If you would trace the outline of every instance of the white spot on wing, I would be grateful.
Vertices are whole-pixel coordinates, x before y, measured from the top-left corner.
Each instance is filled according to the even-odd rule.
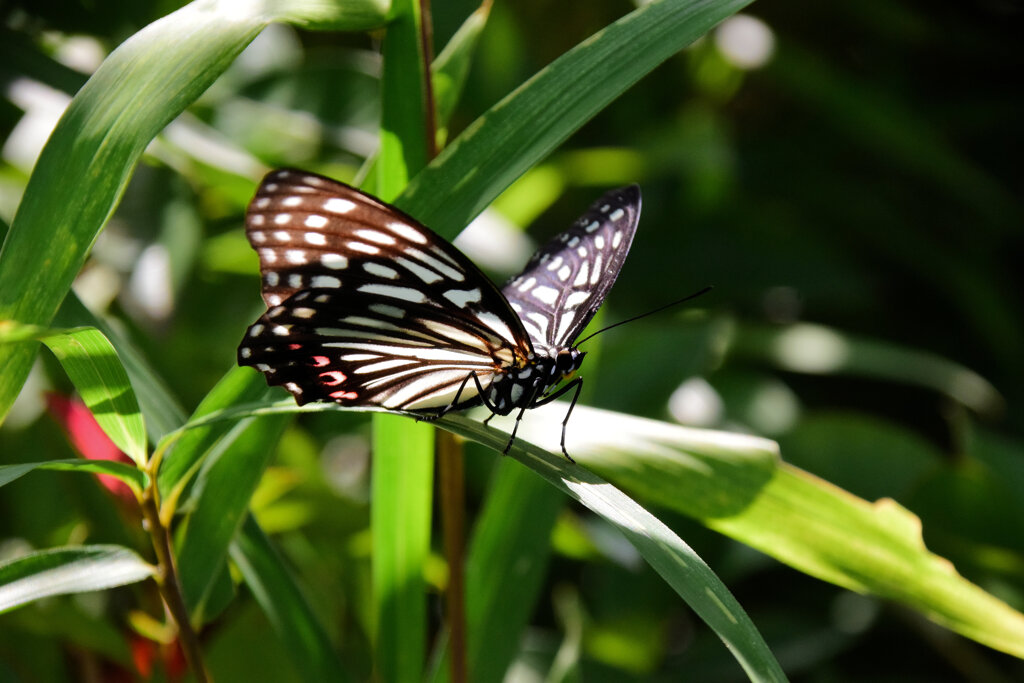
[[[369,241],[379,244],[388,245],[392,245],[396,243],[396,240],[391,236],[379,231],[366,229],[356,230],[355,234],[360,237]]]
[[[249,236],[250,240],[255,243],[262,243],[266,241],[266,236],[264,232],[260,231],[252,231]]]
[[[371,262],[363,263],[363,269],[370,274],[389,279],[397,279],[399,275],[397,271],[391,268],[381,264]]]
[[[356,207],[355,203],[349,200],[337,197],[333,197],[324,202],[323,209],[332,213],[345,214],[351,211]]]
[[[617,230],[613,235],[612,240],[612,248],[617,249],[621,243],[622,237],[623,235],[621,230]]]
[[[571,274],[571,269],[567,264],[558,271],[557,275],[559,279],[564,282],[568,279]]]
[[[353,241],[348,243],[347,246],[354,251],[375,255],[379,253],[380,249],[371,245]]]
[[[563,258],[561,256],[557,256],[555,259],[550,262],[547,266],[547,270],[551,271],[555,271],[561,266],[563,262]]]
[[[587,225],[585,229],[586,233],[591,233],[595,231],[600,227],[600,223],[598,221],[594,221]]]
[[[307,243],[318,246],[322,246],[326,245],[326,236],[321,233],[308,232],[304,234],[304,238]]]
[[[320,256],[320,263],[327,268],[334,270],[337,270],[346,268],[348,264],[348,259],[339,254],[333,253],[327,253]]]
[[[410,260],[403,257],[398,257],[393,260],[411,272],[426,283],[430,284],[442,279],[442,276],[433,271]]]
[[[380,284],[367,284],[359,287],[358,291],[366,293],[375,294],[408,301],[415,303],[421,303],[426,300],[426,296],[422,291],[411,288]]]
[[[242,358],[250,358],[252,354],[251,348],[247,347],[241,347],[240,350],[240,354]]]
[[[282,242],[286,242],[290,241],[290,234],[286,231],[280,230],[273,233],[274,240],[275,239]]]
[[[574,286],[581,286],[587,284],[588,279],[589,275],[589,262],[583,261],[580,270],[577,275],[573,283]]]
[[[304,264],[307,262],[305,250],[297,249],[290,249],[285,252],[285,257],[288,262],[294,264]]]
[[[553,305],[556,301],[558,297],[558,291],[553,288],[545,286],[538,286],[533,289],[531,293],[537,299],[543,303],[550,305]]]
[[[249,223],[254,226],[260,226],[264,225],[265,221],[265,216],[261,214],[255,214],[249,217]]]
[[[302,288],[302,274],[290,274],[288,277],[288,283],[289,287],[296,288]]]
[[[570,328],[575,317],[575,313],[570,310],[565,310],[562,314],[555,339],[560,340],[564,340],[569,331]]]
[[[264,325],[260,324],[254,324],[250,329],[249,336],[255,337],[259,336],[264,330]]]
[[[278,273],[273,271],[265,273],[264,280],[268,286],[275,287],[279,284],[280,278]]]
[[[282,200],[282,205],[288,207],[294,207],[299,206],[302,202],[302,198],[298,196],[290,196]]]
[[[290,222],[291,218],[291,214],[286,213],[282,213],[274,216],[273,222],[278,225],[285,225]]]
[[[299,307],[294,309],[293,314],[296,317],[307,319],[313,317],[316,313],[315,309],[310,308],[306,307]]]
[[[319,215],[313,214],[308,216],[307,216],[304,222],[305,226],[310,228],[317,229],[325,227],[328,223],[328,219],[326,217]]]
[[[338,288],[341,286],[341,282],[338,278],[330,276],[318,275],[312,278],[309,285],[314,288]]]
[[[566,308],[574,308],[581,303],[586,301],[590,296],[590,292],[573,292],[566,298]]]
[[[386,226],[400,236],[410,241],[422,244],[427,244],[428,240],[421,232],[408,224],[397,222],[391,222]]]
[[[621,208],[618,208],[608,216],[613,221],[617,221],[624,216],[625,211]]]
[[[469,290],[448,290],[442,295],[460,307],[465,307],[467,304],[481,301],[482,295],[480,288],[476,288]]]
[[[525,281],[517,287],[518,291],[525,292],[530,289],[533,288],[537,281],[535,277],[531,277]]]

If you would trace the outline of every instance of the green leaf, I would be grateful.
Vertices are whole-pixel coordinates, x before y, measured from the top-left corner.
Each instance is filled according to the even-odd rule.
[[[290,572],[256,521],[249,515],[232,543],[230,553],[251,591],[292,658],[293,663],[307,681],[349,681],[352,677],[341,666],[328,636]]]
[[[486,25],[491,6],[491,0],[487,0],[467,18],[438,55],[432,64],[432,77],[438,126],[446,138],[446,127],[449,122],[461,95],[481,33]]]
[[[141,492],[146,484],[147,478],[144,472],[133,466],[120,462],[101,460],[69,459],[67,460],[55,460],[0,466],[0,486],[5,485],[36,469],[62,471],[71,471],[110,475],[118,478],[130,486],[137,492]]]
[[[239,420],[251,419],[252,412],[246,411],[224,414],[227,407],[237,404],[246,404],[271,395],[265,382],[259,374],[248,368],[232,367],[205,397],[183,428],[166,436],[158,445],[157,452],[167,452],[158,474],[158,485],[166,505],[175,506],[184,488],[201,465],[206,454],[222,439],[228,434]],[[208,419],[214,415],[219,417],[215,420]]]
[[[716,2],[693,0],[654,0],[593,35],[552,62],[475,121],[422,172],[415,176],[395,204],[450,239],[519,176],[547,155],[588,120],[656,66],[707,32],[711,27],[747,5],[752,0],[727,0]]]
[[[182,592],[193,619],[202,621],[201,608],[227,558],[229,546],[246,515],[251,497],[270,460],[280,435],[290,418],[286,414],[240,421],[211,451],[196,479],[191,498],[191,503],[177,547],[177,561]]]
[[[38,338],[50,348],[61,364],[99,425],[114,444],[140,466],[146,463],[146,436],[142,416],[130,382],[113,346],[97,329],[89,327],[67,330],[45,330],[38,327],[7,322],[0,329],[0,344]]]
[[[153,576],[154,568],[129,549],[111,545],[87,546],[57,548],[32,553],[0,564],[0,612],[49,596],[101,590],[137,582]]]
[[[111,54],[76,95],[42,150],[0,254],[0,318],[49,325],[96,237],[116,207],[141,153],[155,136],[213,83],[249,42],[272,20],[337,29],[361,29],[382,24],[388,3],[374,0],[324,3],[320,0],[283,0],[273,3],[240,3],[229,0],[197,0],[134,34]],[[0,418],[5,416],[27,376],[36,348],[24,343],[13,348],[0,373]]]
[[[41,339],[57,357],[99,425],[111,440],[138,465],[144,465],[147,457],[145,428],[136,398],[127,374],[110,342],[96,328],[81,328],[47,336]]]
[[[423,672],[426,648],[426,588],[424,580],[424,567],[429,553],[432,503],[434,430],[431,426],[396,415],[376,415],[373,424],[373,450],[371,527],[373,540],[373,603],[377,621],[375,647],[379,678],[384,681],[399,681],[419,679]]]
[[[728,590],[711,570],[684,542],[659,520],[613,485],[584,468],[518,437],[509,454],[560,490],[584,505],[619,529],[654,569],[720,637],[752,681],[784,681],[786,677],[752,622]],[[584,427],[580,428],[578,416],[574,411],[572,424],[587,434],[586,448],[580,447],[578,438],[569,442],[570,451],[581,458],[606,448],[610,451],[619,443],[628,443],[633,434],[620,432],[612,419],[627,419],[613,414],[601,412],[601,421],[583,418]],[[443,418],[438,425],[497,450],[503,448],[507,436],[498,430],[486,427],[460,415]],[[541,408],[531,411],[531,434],[542,433],[537,424],[552,428],[552,419],[556,413],[563,417],[566,404],[553,404],[554,409]],[[560,429],[553,432],[556,451]],[[538,413],[546,413],[544,420],[534,419]]]
[[[1024,655],[1024,616],[958,574],[947,560],[928,551],[921,538],[921,523],[912,513],[887,498],[872,504],[779,460],[775,442],[738,434],[686,428],[577,405],[570,421],[567,445],[572,456],[639,499],[694,517],[709,527],[761,551],[805,573],[849,589],[899,601],[948,628],[987,645],[1020,656]],[[519,432],[532,441],[556,451],[566,404],[554,404],[533,411]]]
[[[565,506],[565,498],[540,478],[508,458],[502,458],[485,500],[485,504],[475,525],[466,566],[466,615],[469,644],[468,661],[469,681],[502,681],[519,651],[524,629],[532,615],[543,587],[551,554],[551,534],[559,513]]]
[[[164,435],[182,425],[187,416],[177,400],[171,393],[165,382],[150,365],[139,349],[113,327],[87,309],[72,290],[65,299],[54,321],[56,325],[63,327],[89,326],[97,328],[112,344],[123,364],[138,400],[150,441],[155,444]]]

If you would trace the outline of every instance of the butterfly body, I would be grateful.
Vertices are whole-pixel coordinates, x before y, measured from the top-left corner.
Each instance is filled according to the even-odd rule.
[[[268,174],[247,211],[246,235],[260,257],[262,295],[269,309],[249,328],[238,350],[238,364],[258,368],[270,384],[285,386],[300,404],[330,400],[346,406],[374,406],[427,419],[483,403],[493,414],[506,415],[518,410],[516,426],[524,410],[542,405],[574,389],[573,405],[580,392],[581,377],[562,384],[580,368],[584,355],[573,343],[599,306],[622,266],[636,227],[641,202],[636,186],[607,193],[567,230],[537,251],[522,273],[499,290],[464,254],[414,219],[359,190],[315,174],[285,169]]]

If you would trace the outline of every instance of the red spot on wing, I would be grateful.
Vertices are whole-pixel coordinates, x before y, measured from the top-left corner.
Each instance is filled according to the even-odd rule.
[[[336,400],[353,400],[359,397],[356,392],[348,391],[337,391],[328,395]]]
[[[298,350],[302,348],[302,345],[297,343],[291,343],[293,344],[289,344],[289,349],[292,350]]]
[[[327,386],[336,386],[345,381],[346,377],[341,371],[329,371],[328,372],[324,372],[319,375],[323,384]]]
[[[329,358],[325,356],[313,356],[309,363],[315,367],[322,367],[330,364]]]

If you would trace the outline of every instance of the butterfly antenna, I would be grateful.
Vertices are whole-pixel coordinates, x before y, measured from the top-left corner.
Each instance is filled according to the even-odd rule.
[[[636,316],[615,323],[599,330],[576,342],[574,346],[578,347],[583,343],[595,336],[619,326],[632,322],[657,313],[700,296],[710,291],[714,286],[707,286],[692,294]]]

